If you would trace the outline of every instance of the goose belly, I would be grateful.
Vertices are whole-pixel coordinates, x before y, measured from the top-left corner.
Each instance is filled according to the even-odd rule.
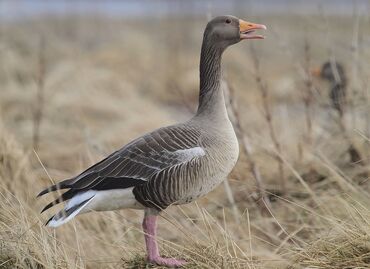
[[[203,181],[203,185],[202,183],[197,189],[196,188],[192,194],[187,197],[186,202],[190,202],[194,201],[194,200],[204,196],[213,190],[221,183],[227,178],[227,174],[225,175],[219,175],[212,178],[209,178]]]
[[[135,197],[138,202],[147,207],[153,207],[161,210],[171,205],[190,203],[196,199],[205,195],[211,191],[227,178],[236,163],[239,153],[238,142],[231,126],[227,133],[206,136],[200,145],[204,152],[202,155],[192,159],[183,164],[175,166],[165,169],[154,175],[148,183],[135,187],[133,191]]]

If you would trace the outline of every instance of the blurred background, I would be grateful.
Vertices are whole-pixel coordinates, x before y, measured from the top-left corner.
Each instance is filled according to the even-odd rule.
[[[0,206],[0,234],[4,243],[0,248],[0,265],[23,268],[145,268],[143,240],[140,231],[141,213],[132,210],[102,213],[77,218],[73,223],[54,232],[41,226],[48,218],[37,214],[47,199],[35,202],[35,196],[44,186],[76,174],[136,137],[154,129],[190,118],[196,112],[199,87],[198,68],[202,36],[206,23],[214,16],[228,14],[267,26],[266,39],[242,42],[228,49],[223,58],[225,89],[230,115],[239,137],[241,152],[238,164],[225,184],[195,204],[169,209],[159,229],[164,240],[161,246],[168,255],[185,255],[195,268],[299,268],[306,266],[330,268],[353,265],[368,269],[370,248],[367,242],[370,235],[369,223],[370,103],[369,79],[370,75],[370,1],[327,0],[191,1],[169,0],[79,1],[0,0],[0,188],[4,200]]]

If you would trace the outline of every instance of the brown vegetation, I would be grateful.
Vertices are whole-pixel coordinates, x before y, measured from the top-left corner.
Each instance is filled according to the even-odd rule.
[[[159,231],[161,247],[165,255],[181,256],[189,261],[187,268],[370,268],[370,229],[369,164],[370,134],[368,118],[370,111],[369,76],[368,17],[358,21],[351,17],[271,17],[253,19],[270,27],[265,41],[253,43],[253,50],[247,49],[251,44],[239,44],[225,54],[224,63],[228,83],[232,86],[233,107],[242,150],[238,164],[229,178],[232,199],[222,186],[196,203],[172,208],[164,212]],[[133,210],[88,214],[77,217],[74,221],[55,230],[42,226],[48,217],[38,214],[47,198],[36,200],[35,195],[51,181],[57,181],[75,174],[140,134],[158,127],[187,119],[196,108],[198,81],[198,66],[201,37],[205,19],[172,19],[128,20],[72,16],[55,18],[45,17],[25,22],[3,23],[0,35],[0,115],[3,123],[0,128],[0,268],[145,268],[143,238],[140,226],[142,212]],[[308,77],[310,67],[320,65],[333,54],[356,72],[348,72],[350,107],[341,119],[346,125],[346,135],[338,124],[338,117],[330,107],[327,86],[324,82]],[[362,165],[353,164],[348,150],[353,144],[360,155]],[[351,50],[353,40],[347,39],[354,31],[363,38],[356,41],[356,51]],[[46,46],[42,53],[40,42],[44,37]],[[178,31],[179,25],[186,25],[187,31]]]

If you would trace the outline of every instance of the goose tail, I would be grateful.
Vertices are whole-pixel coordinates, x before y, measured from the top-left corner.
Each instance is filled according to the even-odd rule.
[[[63,181],[49,187],[40,192],[37,196],[38,197],[40,197],[50,192],[52,192],[58,190],[69,188],[71,187],[70,185],[73,181],[73,179],[67,179]]]
[[[66,206],[66,207],[53,216],[46,222],[45,226],[47,226],[55,228],[66,223],[72,219],[77,215],[88,211],[87,207],[89,203],[93,200],[97,192],[93,191],[86,191],[88,192],[80,193],[78,194],[71,199]]]

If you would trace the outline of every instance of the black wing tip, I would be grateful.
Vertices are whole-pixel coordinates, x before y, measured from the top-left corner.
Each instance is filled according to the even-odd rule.
[[[44,190],[39,193],[36,197],[37,198],[38,198],[49,192],[49,188],[48,188]]]
[[[48,193],[56,190],[60,188],[61,187],[57,184],[55,185],[53,185],[41,191],[37,196],[37,198],[42,196]]]
[[[76,193],[72,190],[68,190],[68,191],[64,193],[59,197],[45,206],[41,211],[40,214],[42,214],[42,213],[55,205],[56,205],[67,200],[71,199],[75,194]]]
[[[72,179],[69,179],[65,180],[49,187],[40,192],[36,197],[40,197],[50,192],[51,192],[62,189],[71,188],[70,183]]]
[[[41,214],[50,208],[54,205],[54,202],[50,203],[43,208],[40,213]]]
[[[48,219],[48,221],[43,225],[46,226],[50,223],[50,222],[55,216],[54,214],[52,217]]]

